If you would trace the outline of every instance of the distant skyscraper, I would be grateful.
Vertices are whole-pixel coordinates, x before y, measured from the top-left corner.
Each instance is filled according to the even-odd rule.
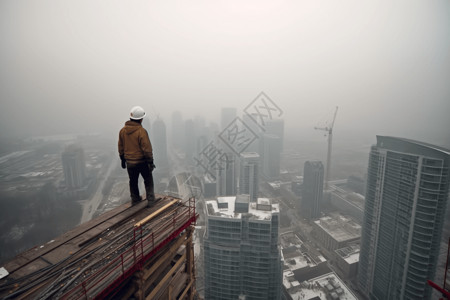
[[[221,109],[221,130],[224,130],[237,116],[237,109],[232,107],[225,107]]]
[[[270,119],[265,121],[265,127],[264,125],[265,133],[268,134],[275,135],[279,137],[280,139],[280,151],[282,151],[284,146],[283,144],[284,142],[284,120],[282,119]]]
[[[250,152],[256,152],[260,154],[260,145],[259,147],[261,140],[261,129],[255,122],[248,114],[244,114],[242,118],[244,122],[257,137],[257,139],[252,142],[245,150],[245,151]]]
[[[186,162],[188,163],[192,163],[193,161],[194,153],[196,149],[197,142],[196,137],[194,124],[193,120],[190,119],[185,121],[184,132],[184,138],[183,136],[184,144],[184,149],[183,149],[186,155]]]
[[[183,146],[184,136],[185,132],[184,128],[184,124],[181,113],[179,111],[175,111],[172,115],[171,141],[173,146],[178,148],[182,148]]]
[[[158,117],[153,123],[151,132],[152,132],[150,139],[152,144],[155,161],[155,165],[157,166],[157,171],[167,169],[169,166],[168,160],[167,145],[166,127],[164,121]]]
[[[319,161],[306,161],[304,165],[303,183],[302,192],[302,199],[301,203],[300,212],[304,217],[311,219],[315,219],[320,217],[320,204],[322,200],[323,196],[323,191],[324,169],[323,164]]]
[[[236,197],[220,197],[216,200],[206,201],[207,211],[207,230],[204,245],[205,277],[205,299],[211,300],[220,299],[273,300],[281,299],[281,287],[282,283],[281,258],[278,240],[279,222],[279,204],[271,204],[270,199],[260,198],[255,202],[249,203],[249,195],[240,195]]]
[[[262,134],[260,141],[260,145],[261,149],[260,152],[262,169],[262,173],[264,177],[268,180],[275,180],[279,179],[280,173],[281,147],[281,139],[277,135],[271,134]]]
[[[235,196],[237,193],[237,169],[235,155],[232,153],[227,153],[223,159],[222,158],[222,163],[220,167],[217,171],[217,195],[222,196]]]
[[[62,162],[65,181],[67,187],[73,189],[82,188],[85,184],[86,175],[85,172],[85,163],[84,152],[82,148],[78,146],[74,145],[69,145],[62,154]]]
[[[370,152],[360,255],[358,279],[361,290],[371,299],[430,299],[431,290],[426,281],[434,278],[439,251],[446,204],[449,196],[449,182],[450,150],[421,142],[400,138],[377,136],[377,144],[373,146]]]
[[[150,133],[151,127],[150,119],[147,115],[147,117],[144,117],[142,123],[142,125],[147,131],[148,132]]]
[[[250,194],[250,201],[256,201],[258,196],[259,188],[258,186],[259,182],[259,171],[260,157],[258,153],[252,152],[245,152],[240,154],[240,165],[239,194]]]

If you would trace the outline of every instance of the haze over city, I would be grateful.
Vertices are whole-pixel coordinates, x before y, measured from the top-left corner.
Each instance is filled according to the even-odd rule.
[[[415,138],[442,145],[450,145],[448,113],[450,109],[450,22],[448,1],[380,1],[369,3],[354,1],[221,1],[157,2],[47,1],[37,3],[25,1],[3,1],[0,5],[0,35],[3,45],[0,51],[0,97],[2,105],[0,116],[1,136],[16,136],[100,132],[113,136],[127,118],[131,105],[143,105],[153,120],[158,114],[167,120],[173,110],[180,110],[185,118],[201,115],[212,121],[219,117],[218,107],[236,107],[241,110],[263,90],[283,109],[288,134],[300,129],[305,132],[329,119],[336,105],[340,107],[337,136],[368,136],[373,143],[375,133]]]

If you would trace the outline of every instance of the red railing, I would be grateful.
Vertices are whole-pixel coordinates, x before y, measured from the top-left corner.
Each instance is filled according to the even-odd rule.
[[[444,276],[443,287],[441,287],[437,284],[431,280],[427,280],[427,284],[431,286],[431,287],[435,289],[442,294],[442,296],[446,298],[446,299],[450,299],[450,288],[447,284],[447,276],[449,269],[448,265],[449,267],[450,247],[450,237],[448,241],[447,256],[445,266],[445,271]],[[442,300],[445,298],[441,298],[438,300]]]
[[[145,262],[188,227],[195,222],[196,218],[195,205],[195,199],[191,198],[184,202],[182,206],[170,212],[169,216],[164,216],[157,220],[162,221],[153,228],[149,228],[148,223],[138,227],[130,228],[130,234],[133,237],[122,245],[128,245],[125,251],[108,262],[104,257],[99,263],[105,262],[105,265],[86,278],[80,283],[63,295],[61,299],[101,299],[110,294],[128,278],[143,266]]]

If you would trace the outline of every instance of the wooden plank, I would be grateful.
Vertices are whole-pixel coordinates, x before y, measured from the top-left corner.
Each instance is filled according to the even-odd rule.
[[[139,227],[143,225],[148,222],[162,212],[171,206],[179,202],[179,200],[178,199],[174,199],[167,204],[162,207],[156,211],[152,213],[148,216],[142,220],[138,222],[133,226],[138,227]]]
[[[179,247],[187,241],[186,239],[187,233],[184,233],[170,248],[170,249],[165,250],[165,254],[156,262],[152,265],[150,269],[146,270],[143,277],[144,281],[146,281],[150,276],[152,274],[159,268],[162,263],[168,260],[172,259],[172,257],[176,254]]]
[[[185,261],[186,257],[186,253],[185,253],[170,270],[152,291],[146,298],[146,300],[150,300],[154,299],[154,296],[158,293],[161,288],[168,280],[172,275],[180,266]]]
[[[184,299],[184,298],[188,292],[191,288],[194,282],[193,278],[191,276],[191,279],[189,283],[185,289],[182,294],[178,299]]]
[[[180,268],[176,274],[173,277],[170,283],[170,286],[172,286],[172,293],[173,297],[169,299],[175,299],[178,294],[180,294],[180,293],[187,284],[188,280],[188,275],[184,272],[184,268]]]

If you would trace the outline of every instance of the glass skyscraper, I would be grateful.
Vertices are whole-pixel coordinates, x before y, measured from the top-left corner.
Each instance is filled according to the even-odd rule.
[[[377,144],[373,146],[370,152],[359,265],[358,280],[361,290],[371,299],[430,299],[431,289],[425,281],[434,278],[438,256],[445,211],[449,195],[449,177],[450,151],[433,145],[407,139],[382,136],[377,136]]]

